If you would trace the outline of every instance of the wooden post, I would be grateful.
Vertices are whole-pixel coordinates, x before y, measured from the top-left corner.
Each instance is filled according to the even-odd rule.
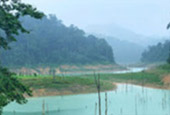
[[[94,73],[95,83],[97,88],[98,94],[98,99],[99,105],[98,103],[99,109],[99,115],[101,115],[101,97],[100,92],[101,88],[100,83],[100,77],[99,73],[97,77]]]
[[[55,69],[52,69],[53,81],[54,83],[55,81]]]
[[[107,99],[107,93],[105,93],[105,115],[107,115],[108,108]]]
[[[15,109],[13,112],[13,115],[16,115]]]
[[[47,103],[46,105],[46,111],[47,115],[49,115],[49,108]]]
[[[144,77],[142,75],[142,93],[144,93]]]
[[[120,114],[123,115],[123,109],[121,107],[120,112]]]
[[[45,101],[43,99],[42,110],[42,115],[45,115]]]
[[[135,115],[138,115],[137,104],[137,95],[135,98]]]
[[[95,104],[95,115],[97,115],[97,101]]]
[[[56,72],[54,68],[50,68],[49,74],[53,77],[53,82],[55,82],[55,76]]]

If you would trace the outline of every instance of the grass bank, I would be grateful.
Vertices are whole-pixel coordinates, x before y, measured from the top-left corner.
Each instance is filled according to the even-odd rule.
[[[88,74],[90,75],[69,76],[66,77],[62,76],[63,77],[56,76],[55,79],[53,77],[47,76],[17,76],[24,84],[32,88],[34,97],[35,96],[44,96],[61,95],[76,94],[89,93],[93,93],[97,91],[96,88],[94,80],[94,75],[92,74]],[[100,74],[101,82],[101,90],[103,91],[112,90],[116,88],[116,85],[112,84],[114,83],[129,83],[143,86],[147,87],[158,88],[166,89],[170,89],[170,65],[162,65],[148,70],[136,73],[116,74]]]
[[[79,94],[88,93],[92,93],[97,92],[96,87],[94,80],[94,77],[93,79],[91,78],[73,77],[55,77],[55,80],[53,77],[47,76],[39,76],[35,77],[31,76],[17,76],[26,86],[31,87],[32,91],[33,91],[33,95],[34,97],[45,96],[62,95]],[[112,84],[113,83],[107,81],[101,80],[101,91],[103,91],[112,90],[116,88],[116,86]]]
[[[170,89],[170,65],[166,64],[167,65],[163,65],[152,68],[141,72],[135,73],[118,74],[101,74],[101,80],[102,80],[115,83],[128,83],[132,84],[139,85],[147,87],[157,88],[166,89]],[[84,76],[84,78],[90,78],[93,76],[91,75],[87,76]]]

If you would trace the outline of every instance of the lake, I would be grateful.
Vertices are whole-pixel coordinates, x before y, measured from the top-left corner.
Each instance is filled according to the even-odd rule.
[[[169,90],[165,90],[148,88],[144,88],[140,86],[138,86],[127,84],[118,84],[118,86],[117,90],[107,92],[108,98],[108,115],[170,115],[170,92]],[[14,103],[9,104],[8,106],[4,108],[4,114],[2,115],[42,115],[42,106],[44,102],[46,113],[46,115],[95,115],[96,102],[97,104],[98,102],[98,95],[94,93],[95,94],[84,94],[78,95],[60,96],[48,97],[34,98],[30,98],[27,104],[23,105],[21,105]],[[102,115],[104,115],[105,111],[105,93],[101,93],[102,109]]]

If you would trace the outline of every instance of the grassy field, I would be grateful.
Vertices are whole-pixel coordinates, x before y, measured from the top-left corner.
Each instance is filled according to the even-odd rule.
[[[25,84],[30,87],[32,88],[34,97],[35,96],[39,96],[56,95],[78,94],[83,93],[92,93],[97,91],[96,86],[94,81],[94,77],[93,73],[88,75],[70,76],[64,77],[63,75],[62,77],[56,76],[55,79],[53,77],[49,76],[15,76],[19,79]],[[112,84],[114,83],[128,83],[145,86],[151,87],[158,88],[170,89],[170,82],[169,80],[169,84],[165,84],[163,80],[164,78],[170,74],[170,65],[163,65],[148,70],[136,73],[116,74],[100,74],[101,84],[101,90],[103,91],[112,90],[116,88],[116,85]],[[170,81],[170,77],[168,77],[169,79]]]
[[[87,93],[92,93],[97,92],[96,87],[94,80],[94,77],[93,79],[91,78],[73,77],[60,77],[56,76],[55,79],[53,77],[47,76],[36,76],[38,77],[32,76],[17,76],[22,82],[24,84],[29,87],[33,90],[33,95],[36,96],[43,96],[60,95],[78,94]],[[113,83],[107,81],[101,80],[101,91],[112,90],[116,88],[116,86],[112,84]]]
[[[169,77],[170,73],[170,65],[162,65],[160,66],[159,66],[149,69],[148,70],[136,73],[117,74],[101,74],[101,80],[112,82],[121,83],[129,83],[139,85],[150,87],[159,88],[170,89],[170,75]],[[168,84],[165,84],[164,79],[166,76],[167,78],[168,76],[169,80]],[[88,75],[90,76],[86,76],[85,78],[91,78],[92,76]]]

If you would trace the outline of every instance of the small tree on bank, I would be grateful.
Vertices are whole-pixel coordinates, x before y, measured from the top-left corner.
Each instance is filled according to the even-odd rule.
[[[170,52],[167,60],[166,60],[169,65],[170,63]]]
[[[170,64],[170,51],[169,53],[169,57],[168,55],[167,63]],[[167,26],[167,29],[170,29],[170,22]]]

